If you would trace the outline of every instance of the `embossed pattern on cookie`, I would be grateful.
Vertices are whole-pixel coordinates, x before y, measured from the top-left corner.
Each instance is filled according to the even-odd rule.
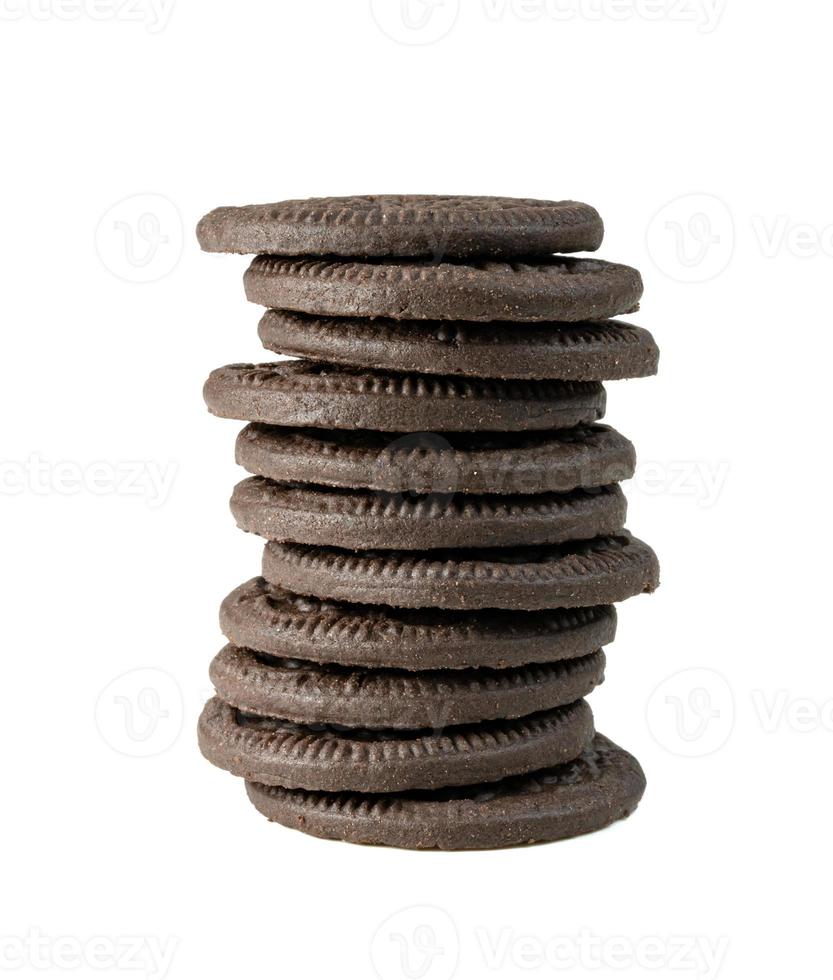
[[[374,491],[288,485],[253,476],[235,486],[230,507],[239,527],[269,540],[325,545],[356,550],[371,549],[395,549],[414,550],[457,547],[463,548],[549,544],[597,537],[619,531],[625,523],[627,508],[623,491],[616,485],[590,489],[579,488],[564,494],[504,495],[431,495],[415,496]]]
[[[377,795],[344,793],[332,794],[246,783],[250,800],[268,819],[319,837],[403,848],[456,850],[494,848],[563,839],[599,830],[629,815],[637,806],[645,790],[645,775],[635,758],[598,733],[578,759],[558,767],[492,783],[442,791]]]
[[[270,542],[264,548],[262,577],[275,585],[297,593],[348,602],[373,602],[408,608],[483,609],[529,610],[615,603],[657,588],[659,575],[657,557],[647,545],[624,531],[616,535],[537,548],[470,549],[461,551],[349,551],[337,548]]]
[[[429,259],[351,260],[311,259],[256,256],[243,278],[247,298],[258,305],[319,315],[422,320],[505,321],[559,321],[572,322],[607,319],[637,311],[644,288],[639,271],[627,266],[599,260],[552,256],[547,258],[505,261],[481,260],[435,262]]]
[[[288,361],[263,364],[233,364],[212,371],[204,387],[204,397],[210,412],[221,417],[280,425],[403,432],[414,431],[520,431],[570,427],[594,422],[604,416],[606,401],[604,388],[596,382],[512,381],[458,378],[366,370],[306,361]]]
[[[613,642],[616,631],[616,612],[612,606],[520,612],[507,612],[493,609],[462,611],[436,609],[398,609],[386,606],[338,603],[297,595],[268,584],[263,578],[255,578],[234,589],[221,604],[220,629],[233,644],[278,657],[374,668],[383,666],[414,671],[436,669],[455,670],[476,667],[504,668],[583,657]]]
[[[417,494],[450,493],[534,494],[597,487],[630,479],[635,473],[636,455],[631,441],[605,425],[581,425],[566,429],[496,433],[388,433],[366,430],[333,430],[276,426],[253,423],[241,430],[236,443],[236,461],[251,473],[279,481]]]
[[[534,323],[427,321],[322,317],[283,310],[267,310],[259,322],[258,333],[264,347],[276,353],[375,369],[507,379],[547,379],[599,381],[644,377],[657,373],[659,351],[649,331],[620,321],[606,320],[594,323]]]
[[[595,251],[603,239],[603,223],[596,209],[580,202],[449,195],[371,195],[288,201],[273,204],[218,208],[207,215],[198,224],[197,237],[204,251],[249,254],[362,256],[367,257],[451,257],[541,255],[559,252]]]
[[[427,789],[494,781],[513,775],[566,762],[578,757],[594,734],[592,711],[584,700],[517,719],[413,731],[343,728],[336,726],[303,726],[285,720],[246,715],[216,697],[207,702],[199,721],[198,732],[202,752],[212,764],[255,782],[294,788],[381,793],[417,789]]]

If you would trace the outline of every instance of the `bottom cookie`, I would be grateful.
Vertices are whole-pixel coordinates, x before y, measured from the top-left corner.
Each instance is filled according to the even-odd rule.
[[[248,795],[255,807],[270,820],[318,837],[358,843],[394,846],[399,848],[457,850],[494,848],[564,839],[599,830],[632,813],[645,791],[645,776],[636,758],[598,734],[577,760],[524,776],[508,778],[496,783],[438,791],[413,791],[387,795],[311,792],[246,782]]]

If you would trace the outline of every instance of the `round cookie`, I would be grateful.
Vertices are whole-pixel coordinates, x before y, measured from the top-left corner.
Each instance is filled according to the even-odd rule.
[[[370,549],[418,550],[460,547],[488,547],[548,544],[592,538],[617,532],[624,526],[628,506],[619,485],[588,489],[577,489],[564,494],[504,495],[432,495],[417,497],[376,491],[287,485],[259,477],[251,477],[236,485],[231,500],[231,511],[240,529],[271,540],[330,546],[355,550]]]
[[[578,487],[595,487],[631,479],[635,470],[636,455],[632,443],[609,426],[590,425],[558,430],[522,433],[418,433],[401,435],[363,430],[292,429],[253,423],[241,430],[236,443],[236,462],[252,473],[281,481],[394,492],[527,494],[570,491]]]
[[[213,370],[202,391],[209,410],[217,416],[279,425],[345,429],[369,429],[398,432],[433,431],[509,431],[564,428],[600,420],[605,411],[605,390],[596,382],[512,381],[468,379],[374,371],[303,361],[285,361],[259,365],[235,364]]]
[[[277,353],[375,369],[507,379],[546,379],[601,381],[643,377],[656,374],[659,357],[657,345],[647,330],[619,321],[603,321],[596,323],[476,323],[320,317],[290,311],[266,310],[257,330],[264,348]]]
[[[335,794],[294,790],[247,783],[248,796],[256,808],[271,821],[327,839],[406,848],[456,850],[494,848],[564,839],[599,830],[631,814],[636,808],[645,790],[645,775],[635,758],[598,733],[579,758],[555,768],[490,784],[433,792],[416,792],[385,796],[343,793]]]
[[[435,609],[395,609],[382,606],[338,604],[295,595],[269,585],[263,578],[255,578],[234,589],[221,604],[220,627],[225,636],[235,645],[282,658],[374,668],[387,667],[413,671],[483,667],[501,669],[584,657],[613,642],[616,631],[616,612],[612,606],[508,613],[492,609],[464,612]]]
[[[515,720],[499,720],[435,731],[345,729],[320,725],[308,727],[282,720],[245,715],[216,697],[208,701],[198,722],[199,745],[205,757],[215,765],[254,782],[291,788],[376,793],[435,788],[496,781],[505,777],[556,765],[577,758],[594,735],[592,711],[584,700]]]
[[[419,195],[376,195],[292,200],[272,204],[217,208],[201,219],[196,232],[203,251],[245,254],[364,256],[368,257],[509,256],[597,250],[603,239],[603,223],[596,209],[574,201],[552,201],[495,197]]]
[[[210,675],[220,699],[249,714],[280,718],[306,725],[319,724],[378,729],[435,729],[496,719],[513,719],[571,703],[587,695],[604,680],[605,654],[600,650],[583,658],[498,670],[488,668],[415,672],[390,669],[367,670],[272,657],[228,644],[212,661]]]
[[[480,260],[435,262],[425,259],[375,261],[285,258],[263,255],[256,257],[243,277],[247,299],[262,306],[327,316],[382,317],[397,320],[530,321],[575,321],[601,320],[637,311],[643,290],[642,278],[636,269],[595,259],[580,259],[557,256],[524,261],[503,262]]]
[[[647,545],[623,531],[618,535],[535,548],[493,549],[422,552],[410,551],[370,551],[357,553],[336,548],[273,542],[265,544],[262,576],[271,583],[295,593],[348,602],[381,604],[408,608],[483,609],[529,610],[615,603],[643,592],[651,592],[660,584],[657,557]]]

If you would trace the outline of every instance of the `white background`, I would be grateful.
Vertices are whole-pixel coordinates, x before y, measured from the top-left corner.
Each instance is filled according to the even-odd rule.
[[[159,11],[146,0],[1,0],[0,67],[2,86],[2,436],[3,768],[0,968],[20,976],[242,977],[449,978],[576,976],[815,977],[827,968],[832,670],[829,625],[828,410],[833,205],[830,193],[829,90],[832,7],[817,0],[558,0],[446,0],[400,13],[399,1],[346,1],[168,0]],[[608,420],[637,443],[642,465],[629,489],[631,529],[656,546],[664,565],[662,590],[624,606],[605,685],[592,699],[599,729],[638,754],[650,786],[637,815],[605,832],[566,843],[492,853],[420,854],[323,842],[270,825],[249,806],[240,783],[201,760],[194,723],[208,691],[207,664],[222,642],[215,619],[221,597],[258,570],[260,543],[236,530],[227,509],[236,423],[210,418],[200,395],[208,370],[230,361],[264,359],[254,335],[258,314],[242,297],[244,259],[200,254],[192,231],[199,216],[216,205],[362,192],[483,193],[588,200],[604,214],[608,234],[599,256],[640,266],[647,286],[639,323],[653,330],[664,352],[659,378],[610,385]]]

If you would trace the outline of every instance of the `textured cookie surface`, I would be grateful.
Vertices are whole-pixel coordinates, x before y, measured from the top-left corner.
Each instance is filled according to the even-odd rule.
[[[596,250],[603,239],[603,224],[597,211],[588,205],[571,201],[550,201],[496,197],[416,195],[377,195],[284,201],[274,204],[219,208],[206,215],[198,225],[197,236],[203,250],[244,254],[431,257],[508,256]]]
[[[213,370],[204,387],[204,397],[209,410],[217,416],[278,425],[405,432],[428,431],[517,431],[567,427],[594,422],[604,416],[605,390],[596,382],[516,381],[483,380],[365,370],[304,361],[287,361],[256,365],[236,364]]]
[[[263,577],[273,584],[299,594],[358,603],[384,603],[395,607],[465,609],[536,609],[596,605],[619,602],[639,593],[653,591],[660,581],[657,557],[647,545],[625,532],[612,536],[536,548],[477,549],[425,552],[389,551],[353,552],[335,548],[268,542],[263,555]]]
[[[434,729],[501,718],[516,718],[570,703],[586,696],[604,679],[605,657],[602,651],[578,659],[499,670],[487,668],[414,672],[391,669],[364,670],[274,657],[228,645],[213,660],[209,673],[220,698],[247,713],[284,719],[303,724],[324,724],[375,729]]]
[[[492,848],[563,839],[601,829],[634,812],[645,790],[645,775],[635,758],[603,736],[598,734],[578,759],[555,768],[486,785],[443,791],[388,795],[315,793],[247,783],[247,792],[255,807],[272,821],[327,839],[419,849],[434,848],[452,850]]]
[[[606,319],[636,311],[644,288],[639,272],[633,268],[600,260],[557,257],[507,262],[480,260],[460,261],[402,260],[372,261],[287,258],[257,256],[243,277],[247,298],[258,305],[319,315],[423,320],[508,321],[578,321]]]
[[[623,528],[628,510],[623,492],[615,485],[591,489],[578,489],[562,494],[508,495],[433,495],[413,496],[376,491],[288,485],[252,476],[237,485],[231,499],[231,510],[240,528],[270,540],[325,545],[350,549],[428,549],[458,547],[484,547],[550,544],[611,534]]]
[[[236,461],[251,473],[282,481],[398,492],[433,493],[483,493],[520,494],[570,491],[578,487],[595,487],[629,479],[634,475],[636,455],[632,443],[613,429],[600,425],[581,426],[570,429],[522,433],[418,433],[402,435],[362,430],[291,429],[254,423],[243,428],[236,443]]]
[[[259,324],[259,336],[265,348],[277,353],[376,369],[508,379],[553,379],[599,381],[641,377],[656,374],[659,355],[658,348],[649,331],[620,321],[569,324],[476,323],[429,321],[364,320],[357,318],[316,317],[287,311],[267,310]]]
[[[578,757],[594,735],[592,712],[584,700],[518,719],[452,727],[441,730],[366,730],[319,725],[308,727],[281,720],[245,715],[216,697],[207,702],[198,724],[199,745],[205,757],[215,765],[254,782],[287,787],[332,791],[395,792],[410,789],[427,789],[495,781],[508,776],[560,764]]]
[[[254,578],[235,589],[221,604],[220,629],[233,644],[283,658],[367,667],[390,667],[408,670],[455,669],[474,667],[504,668],[584,657],[614,641],[617,616],[612,606],[508,613],[492,609],[464,612],[435,609],[394,609],[383,606],[342,604],[301,597],[269,585],[263,578]]]

